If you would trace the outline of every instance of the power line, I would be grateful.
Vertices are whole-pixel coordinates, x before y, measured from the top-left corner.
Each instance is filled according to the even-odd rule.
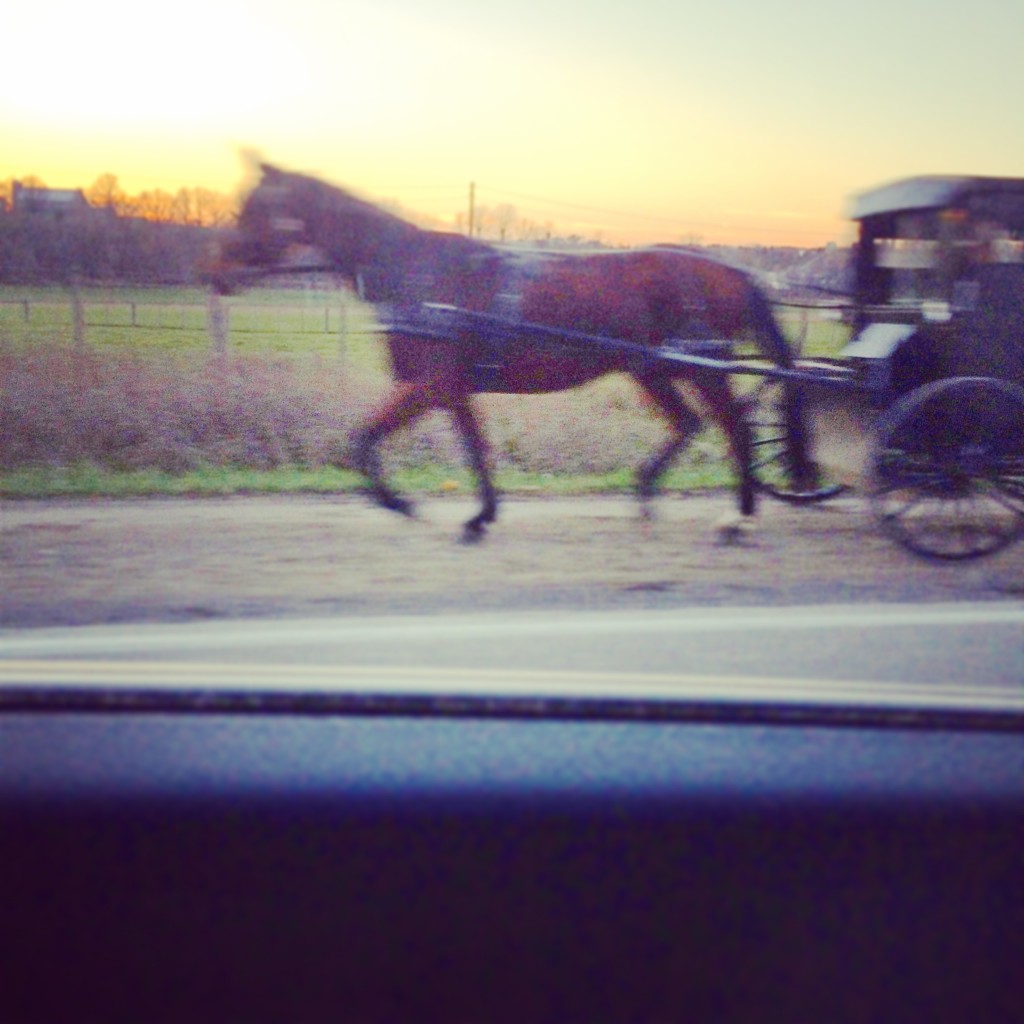
[[[551,206],[562,207],[607,216],[612,216],[658,223],[668,223],[684,225],[691,227],[716,228],[723,226],[719,223],[703,222],[685,218],[677,218],[619,210],[535,196],[504,189],[485,186],[485,190],[495,194]]]
[[[453,184],[449,183],[425,184],[389,183],[387,184],[374,186],[374,192],[390,190],[401,192],[413,191],[442,192],[448,194],[457,192],[465,187],[462,183]]]
[[[559,208],[579,211],[601,216],[622,218],[652,224],[660,224],[693,230],[716,231],[726,230],[734,232],[750,229],[752,222],[729,223],[721,221],[710,221],[626,211],[537,196],[484,185],[483,192]],[[811,229],[800,227],[774,225],[770,230],[773,235],[786,236],[799,235],[805,237],[809,234],[817,235],[827,240],[832,240],[832,232],[825,229]],[[758,224],[758,231],[768,230]],[[477,185],[478,194],[481,188]]]

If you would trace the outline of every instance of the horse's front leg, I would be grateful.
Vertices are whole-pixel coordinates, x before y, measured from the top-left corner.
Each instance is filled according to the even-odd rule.
[[[415,515],[412,502],[398,494],[389,487],[383,476],[378,448],[382,441],[397,430],[413,421],[433,405],[433,396],[430,387],[420,384],[403,384],[395,387],[388,399],[372,418],[357,431],[352,439],[354,465],[368,480],[370,494],[376,502],[385,508],[407,516]]]
[[[496,520],[498,500],[492,479],[489,444],[480,426],[479,419],[467,392],[451,395],[448,405],[454,424],[464,443],[471,467],[477,479],[482,504],[480,512],[464,524],[462,540],[468,544],[482,539],[487,525]]]

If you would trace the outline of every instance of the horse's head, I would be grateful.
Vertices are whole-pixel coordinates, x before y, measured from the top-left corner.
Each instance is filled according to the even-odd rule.
[[[220,248],[219,259],[206,273],[216,289],[226,294],[237,289],[246,278],[285,267],[289,252],[298,246],[313,247],[334,272],[349,280],[371,302],[447,301],[472,306],[484,301],[474,293],[492,289],[495,254],[488,246],[465,238],[426,231],[346,191],[309,176],[283,171],[262,163],[262,178],[244,202],[234,233]]]
[[[262,163],[262,179],[248,195],[241,210],[233,236],[221,247],[221,260],[215,272],[208,274],[221,291],[231,291],[248,274],[274,270],[286,262],[289,251],[299,246],[314,246],[336,272],[354,282],[364,279],[375,281],[380,298],[393,289],[389,283],[396,263],[414,247],[421,232],[412,225],[343,190],[302,174],[286,172]]]
[[[223,292],[234,291],[242,279],[254,272],[273,270],[285,261],[288,251],[297,244],[310,244],[309,211],[303,209],[299,176],[286,174],[264,163],[261,181],[248,195],[238,216],[236,228],[220,247],[219,255],[207,272],[217,289]]]

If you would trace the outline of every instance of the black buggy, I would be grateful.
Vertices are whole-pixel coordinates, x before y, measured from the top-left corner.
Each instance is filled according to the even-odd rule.
[[[933,559],[962,560],[997,553],[1024,535],[1024,179],[927,176],[895,182],[859,195],[851,212],[860,232],[853,254],[853,288],[839,307],[852,329],[853,337],[836,359],[804,359],[774,330],[775,346],[695,334],[673,339],[655,351],[615,337],[596,336],[448,306],[421,305],[412,332],[450,339],[470,330],[500,355],[513,337],[527,337],[538,345],[612,348],[635,355],[638,360],[680,364],[755,381],[746,398],[753,439],[752,471],[760,489],[778,499],[799,504],[824,501],[842,492],[853,482],[867,490],[880,526],[912,553]]]
[[[782,476],[768,477],[764,489],[790,501],[818,501],[837,493],[837,484],[795,487],[784,471],[791,450],[808,446],[821,466],[831,468],[837,449],[845,449],[844,469],[869,489],[872,505],[883,528],[909,550],[932,559],[965,559],[999,552],[1024,533],[1024,179],[930,176],[903,180],[863,193],[853,203],[852,217],[860,227],[853,257],[853,292],[843,312],[853,329],[853,338],[834,362],[797,360],[782,383],[772,370],[760,388],[773,390],[781,431],[760,425],[758,442],[782,468]]]

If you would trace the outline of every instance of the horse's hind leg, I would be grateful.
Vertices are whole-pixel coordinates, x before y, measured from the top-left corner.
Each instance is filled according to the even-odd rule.
[[[670,377],[661,375],[644,375],[636,378],[643,391],[654,403],[669,422],[672,434],[668,441],[646,461],[641,466],[637,474],[637,494],[644,507],[645,515],[649,513],[649,502],[657,494],[658,482],[674,460],[689,444],[701,425],[700,417],[689,407],[676,390]]]
[[[751,428],[743,409],[732,393],[728,380],[724,377],[701,379],[699,390],[725,435],[730,447],[739,480],[738,494],[740,515],[748,518],[754,516],[756,509],[756,482],[753,471],[753,440]]]
[[[487,525],[497,518],[497,493],[493,485],[490,463],[490,449],[468,395],[459,395],[451,398],[448,404],[455,425],[463,440],[472,469],[477,478],[482,504],[481,511],[463,525],[463,540],[469,544],[482,539]]]
[[[753,471],[753,445],[751,428],[742,407],[733,394],[728,381],[724,376],[715,378],[703,377],[697,382],[701,395],[725,434],[731,450],[739,480],[738,493],[739,510],[724,517],[718,522],[718,532],[722,543],[738,543],[753,529],[756,507],[756,483]]]

